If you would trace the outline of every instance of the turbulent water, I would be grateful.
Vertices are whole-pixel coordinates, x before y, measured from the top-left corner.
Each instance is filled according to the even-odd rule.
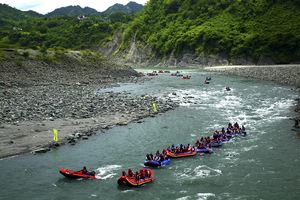
[[[290,120],[294,115],[293,108],[297,95],[291,88],[277,85],[270,82],[260,81],[237,77],[191,71],[186,71],[193,77],[189,80],[185,80],[165,74],[140,84],[126,84],[119,87],[104,90],[99,92],[112,91],[126,91],[137,95],[148,94],[171,99],[178,102],[181,106],[174,110],[160,115],[154,118],[145,119],[143,123],[132,123],[127,126],[116,127],[80,143],[74,146],[66,146],[42,155],[24,155],[8,159],[0,160],[1,182],[0,199],[73,199],[176,199],[180,200],[207,199],[295,199],[300,196],[300,141],[295,132],[291,131],[294,122]],[[173,144],[182,144],[192,143],[201,136],[210,135],[213,130],[226,126],[230,122],[238,122],[246,127],[249,136],[242,138],[237,138],[214,150],[214,154],[172,160],[171,164],[164,168],[154,170],[156,181],[138,188],[122,188],[117,185],[117,180],[122,169],[132,168],[136,170],[143,166],[145,155]],[[84,165],[97,172],[97,180],[70,180],[65,178],[57,172],[60,167],[79,169]],[[211,84],[202,84],[206,76],[212,76]],[[233,90],[225,92],[225,86],[230,86]]]

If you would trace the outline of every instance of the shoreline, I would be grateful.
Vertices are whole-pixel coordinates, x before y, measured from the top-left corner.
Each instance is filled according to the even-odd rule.
[[[43,153],[51,150],[65,144],[75,145],[79,140],[88,140],[90,136],[94,135],[98,132],[101,132],[114,126],[123,126],[134,121],[141,123],[143,118],[150,117],[155,117],[156,114],[163,113],[174,108],[178,105],[170,101],[166,101],[149,96],[133,96],[126,92],[116,93],[111,92],[97,93],[97,86],[92,87],[81,95],[89,97],[80,100],[79,107],[86,112],[78,111],[78,107],[67,111],[68,117],[59,117],[64,112],[63,105],[59,105],[56,109],[61,109],[61,111],[56,113],[58,116],[48,117],[42,116],[48,113],[47,109],[43,110],[43,115],[37,117],[32,119],[21,118],[21,121],[16,120],[12,117],[0,120],[0,136],[1,140],[0,144],[0,159],[22,154],[31,152],[34,153]],[[56,128],[59,132],[58,136],[59,141],[54,143],[52,129]],[[150,102],[156,102],[158,111],[154,113],[151,108]],[[25,111],[20,108],[14,110],[13,115]],[[78,97],[78,93],[67,98],[69,99],[74,98]],[[38,108],[33,114],[40,112]],[[68,109],[68,104],[64,106]],[[74,106],[74,102],[70,105]],[[45,102],[38,102],[42,104]]]
[[[133,96],[126,92],[118,93],[107,92],[99,93],[98,90],[103,88],[112,87],[119,83],[132,82],[140,82],[145,80],[129,69],[129,71],[124,70],[126,75],[120,78],[120,72],[115,73],[115,69],[105,74],[101,74],[93,69],[87,69],[76,71],[71,73],[67,70],[62,70],[57,73],[61,76],[54,81],[50,81],[51,77],[47,77],[49,70],[45,72],[35,71],[31,68],[37,67],[36,62],[30,67],[31,61],[25,64],[27,73],[25,76],[17,73],[11,78],[12,71],[4,71],[0,84],[0,95],[4,100],[0,102],[0,107],[3,112],[0,116],[0,159],[31,152],[38,153],[44,153],[65,144],[74,145],[81,140],[88,140],[90,136],[94,135],[98,132],[102,132],[114,126],[123,126],[135,121],[142,124],[142,119],[149,117],[155,117],[156,114],[165,112],[178,106],[175,102],[155,98],[147,95],[137,96]],[[296,85],[300,88],[300,81],[297,77],[298,72],[300,78],[300,65],[288,65],[289,72],[285,66],[227,66],[205,67],[206,71],[218,72],[261,79],[274,81],[286,85]],[[53,142],[52,128],[58,129],[59,133],[59,142]],[[283,69],[286,73],[284,77],[292,77],[293,83],[289,81],[280,82]],[[150,102],[157,102],[158,113],[154,113],[151,108]],[[295,119],[295,127],[300,129],[300,117]],[[294,110],[300,114],[300,101],[298,101],[298,107]],[[11,68],[19,68],[20,66],[10,65]],[[263,73],[260,70],[273,69]],[[280,70],[274,74],[274,69]],[[50,65],[50,73],[53,70]],[[46,74],[46,80],[42,77]],[[267,73],[271,73],[271,75],[263,75]],[[70,80],[70,76],[76,77]],[[83,80],[82,76],[87,78]]]
[[[145,81],[145,78],[140,77],[138,73],[129,67],[117,65],[106,60],[100,60],[92,55],[86,58],[82,57],[79,59],[73,56],[63,55],[57,56],[55,62],[48,62],[34,58],[26,58],[14,52],[8,52],[7,57],[0,65],[0,158],[5,158],[30,152],[43,153],[64,144],[74,145],[81,140],[86,140],[98,131],[104,130],[117,125],[125,125],[132,121],[138,121],[146,117],[153,117],[156,113],[151,112],[151,103],[156,101],[158,114],[176,107],[176,103],[155,98],[147,95],[135,96],[125,92],[99,92],[100,89],[116,86],[120,83],[134,83]],[[51,131],[57,128],[59,141],[53,142],[54,135]]]
[[[253,78],[262,80],[273,81],[280,84],[286,85],[293,86],[297,88],[300,88],[300,64],[291,64],[287,65],[234,65],[222,66],[204,67],[204,70],[212,72],[221,72],[227,74],[235,75]]]
[[[69,119],[65,118],[53,120],[30,121],[26,121],[15,124],[2,124],[0,128],[1,139],[1,148],[0,159],[31,152],[32,153],[43,153],[49,151],[54,148],[67,144],[74,145],[81,140],[88,140],[90,136],[96,135],[98,132],[102,132],[115,126],[124,126],[133,122],[142,123],[144,118],[151,117],[155,117],[155,115],[162,113],[174,108],[170,103],[160,102],[157,113],[147,111],[133,112],[127,114],[115,113],[88,118],[76,119]],[[52,129],[55,128],[59,131],[58,137],[59,141],[54,143]],[[21,131],[18,133],[15,131]],[[7,137],[3,137],[4,134]]]

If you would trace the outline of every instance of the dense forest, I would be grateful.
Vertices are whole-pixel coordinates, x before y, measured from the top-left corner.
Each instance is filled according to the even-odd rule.
[[[203,54],[222,54],[229,58],[244,57],[250,57],[257,61],[261,56],[269,58],[278,63],[287,63],[300,60],[300,1],[292,0],[184,0],[150,0],[145,7],[143,13],[137,17],[130,23],[125,32],[125,40],[122,47],[126,48],[134,35],[135,40],[151,46],[154,49],[157,56],[164,56],[172,53],[178,56],[187,50],[191,51],[198,55]]]
[[[120,28],[132,20],[133,15],[125,13],[119,12],[114,13],[107,17],[99,16],[90,16],[83,18],[78,18],[78,16],[45,17],[40,15],[21,11],[12,8],[8,6],[2,5],[0,8],[3,10],[9,10],[6,12],[1,12],[0,17],[1,17],[0,24],[1,27],[0,32],[0,47],[11,48],[25,48],[40,49],[57,48],[80,49],[94,49],[109,41],[113,36],[115,30]]]
[[[126,51],[133,40],[151,48],[156,57],[164,57],[170,55],[179,56],[185,52],[191,52],[196,55],[222,55],[229,59],[248,57],[256,61],[262,57],[268,58],[277,63],[285,63],[296,62],[300,60],[300,1],[294,0],[149,0],[141,13],[131,14],[120,12],[113,13],[108,16],[89,16],[83,19],[72,16],[46,17],[33,12],[23,12],[4,5],[0,5],[0,47],[11,48],[23,48],[44,49],[53,48],[86,49],[96,50],[104,46],[111,41],[116,33],[122,30],[123,34],[123,39],[117,51]],[[3,12],[8,9],[8,12]]]

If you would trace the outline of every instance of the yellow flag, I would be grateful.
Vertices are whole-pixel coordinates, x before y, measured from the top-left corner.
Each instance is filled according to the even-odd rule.
[[[53,129],[54,139],[55,142],[58,142],[58,130],[57,129]]]
[[[153,112],[157,112],[157,110],[156,103],[154,103],[152,104]]]

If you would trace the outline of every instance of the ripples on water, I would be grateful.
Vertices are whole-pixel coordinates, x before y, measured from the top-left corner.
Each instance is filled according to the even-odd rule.
[[[191,180],[200,178],[213,177],[218,176],[222,174],[221,170],[217,169],[214,169],[209,167],[205,165],[201,165],[194,168],[184,168],[183,171],[181,171],[175,172],[175,176],[179,178],[180,179],[191,179]],[[180,170],[182,170],[181,168]]]
[[[117,165],[108,165],[106,166],[97,168],[95,171],[96,173],[96,178],[99,179],[104,180],[110,178],[112,178],[118,174],[119,174],[119,172],[122,167],[123,166]]]
[[[211,197],[215,197],[215,194],[211,193],[197,193],[196,195],[192,196],[186,196],[175,199],[178,200],[204,200],[215,199]]]
[[[57,159],[53,159],[54,151],[37,157],[21,158],[14,158],[10,160],[1,160],[0,170],[7,170],[11,165],[18,166],[25,165],[26,171],[21,167],[13,174],[8,170],[7,181],[0,197],[3,193],[11,199],[31,199],[56,199],[163,199],[193,200],[228,199],[283,199],[285,192],[297,197],[297,183],[294,177],[298,171],[299,160],[293,158],[299,150],[287,134],[291,127],[287,119],[291,117],[295,94],[291,94],[288,88],[277,86],[271,83],[247,80],[240,78],[215,75],[209,85],[203,85],[204,78],[212,75],[204,73],[193,73],[191,80],[183,81],[175,77],[163,75],[142,84],[129,84],[116,88],[110,88],[98,92],[113,91],[120,92],[125,91],[134,94],[150,94],[165,99],[172,99],[180,104],[179,108],[154,118],[146,119],[140,124],[132,123],[124,127],[118,127],[108,130],[108,134],[102,134],[87,142],[83,142],[73,147],[62,148],[57,151]],[[211,135],[214,130],[226,127],[228,122],[237,122],[245,126],[248,133],[247,137],[235,138],[231,140],[211,154],[175,160],[166,168],[155,170],[156,179],[154,183],[139,188],[118,190],[116,180],[121,170],[133,167],[138,168],[142,167],[145,154],[177,142],[188,143],[192,144],[199,137]],[[87,163],[99,167],[95,169],[97,180],[73,181],[64,179],[57,172],[58,166],[69,166],[71,162],[71,169]],[[233,89],[227,93],[224,86],[229,86]],[[26,184],[19,184],[18,177]],[[281,140],[286,143],[283,149]],[[53,190],[49,191],[49,185]],[[17,188],[19,193],[14,192]],[[268,197],[273,194],[273,198]]]

